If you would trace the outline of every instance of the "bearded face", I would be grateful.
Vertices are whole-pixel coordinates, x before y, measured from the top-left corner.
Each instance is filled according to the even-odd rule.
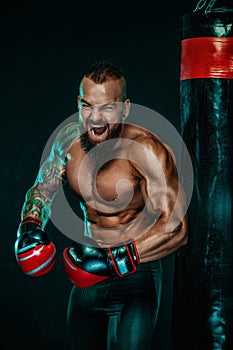
[[[129,98],[123,102],[124,85],[122,80],[109,80],[101,84],[97,84],[87,77],[84,77],[80,86],[80,94],[78,98],[78,116],[80,129],[82,133],[81,142],[83,149],[88,152],[101,143],[108,140],[120,137],[123,127],[123,122],[128,113],[130,103]]]

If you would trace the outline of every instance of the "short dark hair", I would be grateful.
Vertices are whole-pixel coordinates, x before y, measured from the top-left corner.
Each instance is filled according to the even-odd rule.
[[[123,99],[125,100],[127,97],[127,86],[125,77],[122,71],[116,66],[109,62],[105,61],[101,61],[93,64],[88,68],[84,75],[85,76],[93,81],[94,83],[99,84],[105,83],[106,81],[113,80],[117,80],[122,79],[124,83],[124,88]]]

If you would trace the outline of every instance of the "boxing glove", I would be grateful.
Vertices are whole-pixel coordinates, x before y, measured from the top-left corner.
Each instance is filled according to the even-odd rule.
[[[139,258],[135,243],[134,241],[130,241],[117,246],[105,248],[97,247],[92,245],[88,245],[75,242],[69,247],[64,250],[63,255],[63,259],[65,270],[69,279],[70,279],[73,284],[81,288],[85,288],[100,282],[108,278],[112,275],[116,275],[123,277],[128,275],[136,271],[136,266],[140,264]],[[90,244],[95,241],[90,240]]]
[[[55,263],[56,259],[56,249],[53,243],[49,240],[48,236],[42,229],[42,224],[41,220],[31,217],[26,217],[21,223],[19,227],[17,235],[17,239],[15,243],[15,254],[17,262],[21,269],[25,274],[33,277],[43,275],[49,272],[53,267]]]

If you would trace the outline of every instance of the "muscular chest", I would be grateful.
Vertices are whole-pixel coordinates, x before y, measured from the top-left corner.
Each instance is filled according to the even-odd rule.
[[[111,203],[120,203],[125,205],[130,201],[136,198],[140,191],[139,185],[140,179],[130,163],[127,159],[118,158],[101,165],[94,161],[85,157],[81,159],[73,155],[67,163],[67,170],[66,168],[67,179],[70,187],[80,198],[86,202]]]

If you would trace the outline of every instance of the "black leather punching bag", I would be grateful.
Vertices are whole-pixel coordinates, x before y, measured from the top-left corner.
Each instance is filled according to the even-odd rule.
[[[233,108],[233,1],[215,0],[198,2],[192,14],[183,15],[181,49],[180,105],[181,121],[181,133],[191,156],[194,172],[194,190],[188,211],[189,241],[188,245],[181,248],[176,255],[175,270],[174,294],[173,331],[173,350],[233,350],[233,232],[232,211],[233,187],[232,166],[233,160],[232,143],[233,135],[232,130]]]

